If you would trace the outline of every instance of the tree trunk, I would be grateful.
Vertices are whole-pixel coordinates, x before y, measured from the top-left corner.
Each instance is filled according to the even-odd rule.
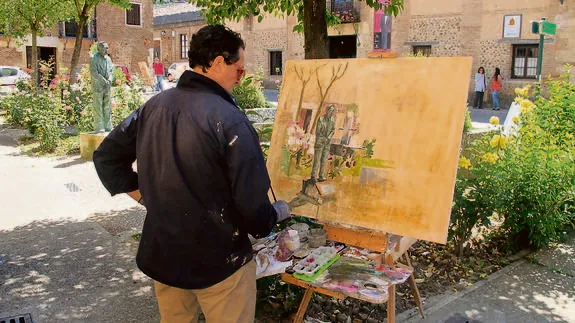
[[[326,0],[304,0],[304,37],[305,59],[320,59],[329,58],[326,15]]]
[[[88,16],[81,16],[78,22],[78,28],[75,41],[73,54],[72,56],[70,70],[70,85],[76,83],[76,75],[75,70],[77,67],[81,52],[83,43],[83,33],[89,18]]]
[[[39,71],[38,58],[37,37],[38,32],[36,28],[32,28],[31,33],[32,42],[31,57],[31,66],[33,70],[32,80],[33,80],[37,87],[39,83]]]

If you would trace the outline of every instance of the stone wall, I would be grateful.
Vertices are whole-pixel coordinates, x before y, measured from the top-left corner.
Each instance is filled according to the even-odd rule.
[[[26,67],[28,63],[26,55],[26,48],[31,46],[31,38],[27,37],[26,39],[18,41],[4,36],[0,36],[0,61],[2,65],[6,65],[22,67]],[[64,38],[49,36],[51,37],[38,37],[38,47],[51,47],[56,48],[56,68],[58,72],[68,71],[70,66],[75,44],[75,38]],[[90,39],[83,39],[82,50],[80,53],[79,67],[89,62],[89,49],[94,40]]]
[[[284,27],[284,29],[280,29],[265,31],[244,31],[241,33],[246,45],[246,67],[249,73],[255,73],[263,69],[264,82],[264,86],[268,88],[274,88],[276,79],[278,81],[282,80],[282,75],[270,75],[270,51],[275,50],[282,51],[282,71],[284,71],[285,65],[287,58],[287,34]]]
[[[511,79],[513,44],[532,43],[539,37],[530,33],[530,21],[545,17],[549,21],[557,23],[557,35],[549,38],[544,47],[543,75],[557,76],[561,71],[563,63],[575,63],[575,49],[569,39],[575,37],[575,19],[568,19],[575,17],[575,7],[555,0],[510,0],[506,1],[488,0],[439,0],[431,2],[424,0],[406,0],[405,9],[400,16],[394,19],[392,37],[392,49],[402,55],[406,55],[411,52],[414,45],[432,45],[432,56],[473,56],[473,66],[470,72],[469,85],[469,102],[472,103],[474,92],[474,76],[479,66],[485,66],[488,78],[493,75],[495,67],[500,67],[504,80],[501,96],[503,107],[509,106],[514,97],[514,88],[534,83],[534,79]],[[522,14],[521,35],[520,39],[502,39],[503,25],[503,17],[507,14]],[[490,95],[486,95],[486,104],[491,104]]]
[[[137,3],[141,5],[141,18],[142,22],[141,26],[132,26],[126,24],[126,12],[120,8],[106,4],[98,6],[97,11],[98,22],[97,23],[97,30],[98,40],[107,42],[110,47],[109,52],[114,63],[127,66],[132,73],[141,73],[138,63],[143,61],[150,66],[152,62],[153,38],[152,24],[153,22],[153,7],[152,0],[132,0],[132,3]]]
[[[2,65],[17,66],[24,67],[26,63],[25,53],[26,52],[22,53],[22,48],[16,48],[14,44],[15,42],[14,40],[10,40],[6,37],[0,35],[0,61]],[[11,44],[8,48],[8,40]]]
[[[403,48],[404,53],[411,53],[413,44],[431,44],[432,56],[461,56],[461,16],[454,17],[436,17],[432,18],[422,17],[414,17],[410,19],[407,40]]]
[[[192,35],[205,25],[204,23],[199,23],[195,24],[174,26],[158,26],[154,28],[154,39],[160,39],[161,55],[161,59],[167,69],[172,63],[188,61],[188,58],[181,58],[180,52],[181,48],[180,41],[180,35],[185,33],[188,37],[188,45],[191,40]],[[163,31],[165,35],[161,35]]]
[[[125,11],[117,7],[106,5],[97,6],[97,30],[98,40],[108,41],[110,48],[110,53],[114,63],[128,66],[131,72],[140,73],[136,62],[143,61],[148,62],[149,50],[152,38],[152,0],[140,0],[132,2],[142,4],[141,12],[142,22],[142,27],[134,27],[125,25]],[[57,70],[60,72],[70,67],[75,41],[75,37],[58,37],[59,29],[57,25],[45,32],[46,37],[38,37],[38,47],[56,47]],[[23,67],[27,66],[26,47],[31,45],[31,37],[19,41],[0,35],[0,61],[4,65],[12,65]],[[90,62],[89,49],[96,39],[84,39],[79,61],[79,67]]]

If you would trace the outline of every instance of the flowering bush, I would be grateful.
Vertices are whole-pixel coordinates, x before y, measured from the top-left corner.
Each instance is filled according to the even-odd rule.
[[[349,10],[345,10],[337,11],[333,12],[333,15],[337,17],[340,21],[340,23],[355,23],[360,21],[360,15],[358,10],[356,9],[347,9]]]
[[[546,89],[548,94],[538,96],[535,101],[529,99],[529,88],[518,89],[516,102],[521,105],[521,115],[513,119],[519,127],[516,135],[504,136],[501,130],[494,133],[487,133],[467,146],[459,163],[459,170],[457,178],[450,236],[455,241],[457,252],[462,252],[464,243],[469,239],[474,228],[489,225],[492,219],[497,219],[501,225],[499,229],[511,249],[531,246],[539,248],[560,237],[566,225],[573,224],[575,209],[573,200],[575,195],[575,143],[572,139],[575,135],[575,87],[567,73],[556,80],[548,80]],[[489,122],[499,128],[499,118],[492,117]]]
[[[287,133],[287,142],[284,146],[283,150],[285,155],[284,161],[287,162],[282,166],[282,170],[289,176],[290,176],[294,168],[299,169],[303,167],[306,168],[311,167],[314,151],[315,136],[305,132],[297,123],[292,122],[288,124]]]
[[[286,146],[291,155],[295,155],[305,150],[308,154],[313,155],[313,144],[315,137],[307,133],[295,122],[291,122],[288,126],[287,130],[288,136],[288,140]]]
[[[89,70],[87,66],[83,68],[76,84],[70,86],[68,75],[59,74],[50,80],[50,73],[53,68],[53,62],[42,62],[40,66],[42,73],[41,81],[37,90],[35,85],[27,80],[17,84],[17,90],[4,98],[0,102],[0,109],[7,111],[7,121],[15,125],[21,126],[28,130],[39,143],[41,152],[50,152],[55,150],[62,139],[75,129],[82,131],[91,131],[93,126],[93,113],[91,108],[93,97]],[[142,82],[135,77],[131,85],[116,86],[112,88],[112,121],[115,126],[130,113],[144,102],[141,90]]]

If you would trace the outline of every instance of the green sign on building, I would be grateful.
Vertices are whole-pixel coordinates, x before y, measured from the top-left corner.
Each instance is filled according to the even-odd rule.
[[[550,35],[556,35],[556,33],[557,25],[553,23],[546,21],[542,21],[540,27],[540,32],[541,34]]]

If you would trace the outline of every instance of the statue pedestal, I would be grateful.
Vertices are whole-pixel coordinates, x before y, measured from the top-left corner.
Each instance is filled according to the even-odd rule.
[[[100,144],[109,133],[80,133],[80,153],[82,158],[90,161],[93,159],[93,155],[94,151],[98,148]]]

